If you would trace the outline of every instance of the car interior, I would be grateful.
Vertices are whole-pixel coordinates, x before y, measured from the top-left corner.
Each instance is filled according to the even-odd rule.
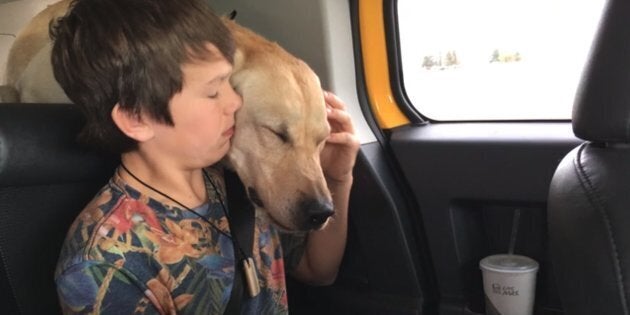
[[[550,251],[560,294],[566,314],[623,314],[628,312],[628,239],[626,225],[628,221],[630,197],[627,193],[630,151],[627,126],[630,118],[629,95],[626,86],[629,78],[625,66],[630,63],[627,52],[627,37],[630,33],[627,27],[621,27],[627,20],[630,7],[626,2],[612,1],[609,6],[584,77],[576,98],[573,115],[573,131],[583,142],[564,157],[552,178],[547,208],[548,214]]]
[[[362,143],[355,170],[351,195],[348,240],[341,268],[334,284],[327,286],[310,286],[288,278],[290,314],[422,314],[463,315],[486,314],[486,301],[479,261],[486,256],[508,251],[515,212],[521,213],[513,252],[536,259],[540,266],[537,276],[534,314],[628,314],[630,294],[628,279],[630,240],[624,227],[630,223],[630,196],[625,189],[630,173],[628,164],[630,104],[630,75],[625,66],[630,66],[630,4],[620,0],[608,0],[575,100],[572,120],[528,121],[434,121],[412,107],[405,91],[398,47],[397,1],[345,0],[274,1],[210,0],[210,5],[221,14],[237,11],[236,21],[275,41],[308,63],[319,75],[324,89],[332,90],[346,102]],[[74,104],[0,103],[0,314],[60,314],[52,275],[66,231],[80,210],[111,175],[119,160],[76,144],[76,136],[84,120]]]

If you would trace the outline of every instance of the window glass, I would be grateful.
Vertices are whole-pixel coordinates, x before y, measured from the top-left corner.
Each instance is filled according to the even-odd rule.
[[[404,87],[411,102],[420,113],[434,120],[492,120],[569,119],[576,88],[604,7],[605,0],[572,1],[566,0],[398,0],[398,15]]]

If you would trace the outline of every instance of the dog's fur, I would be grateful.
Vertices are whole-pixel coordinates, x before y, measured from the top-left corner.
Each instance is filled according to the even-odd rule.
[[[224,20],[234,37],[237,46],[231,83],[243,99],[243,106],[236,114],[236,132],[232,142],[232,147],[225,160],[238,174],[248,191],[250,198],[257,205],[257,215],[265,216],[281,228],[287,230],[305,230],[318,227],[312,224],[313,217],[321,213],[322,209],[331,210],[332,202],[319,161],[319,156],[329,131],[323,95],[318,77],[304,62],[291,55],[278,45],[269,41],[232,21]],[[39,13],[18,35],[10,51],[7,64],[7,84],[18,92],[20,102],[41,102],[48,103],[69,101],[54,78],[50,61],[51,43],[47,33],[50,20],[64,15],[71,0],[62,0]]]

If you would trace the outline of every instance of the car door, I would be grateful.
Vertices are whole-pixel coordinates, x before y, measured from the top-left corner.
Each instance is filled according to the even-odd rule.
[[[401,180],[396,189],[411,201],[406,209],[416,243],[409,250],[428,261],[417,269],[431,275],[423,284],[424,301],[422,312],[430,314],[480,314],[485,312],[485,302],[479,261],[488,255],[511,252],[533,258],[539,263],[534,309],[536,314],[563,314],[547,246],[546,204],[550,181],[559,160],[580,142],[572,133],[570,118],[572,101],[604,3],[599,2],[566,10],[562,1],[501,3],[492,1],[469,2],[461,1],[358,1],[357,15],[359,20],[363,76],[367,104],[374,119],[372,126],[394,173]],[[550,51],[560,52],[556,58],[546,54]],[[384,34],[377,29],[381,20]]]

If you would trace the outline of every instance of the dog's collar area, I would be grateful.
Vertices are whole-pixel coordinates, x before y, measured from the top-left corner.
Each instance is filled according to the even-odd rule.
[[[254,188],[250,187],[248,187],[247,190],[250,201],[260,208],[264,208],[264,204],[257,192]]]

